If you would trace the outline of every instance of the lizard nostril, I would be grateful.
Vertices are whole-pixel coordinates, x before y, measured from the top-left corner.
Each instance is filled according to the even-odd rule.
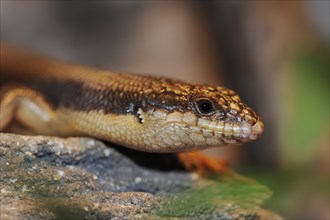
[[[264,125],[262,121],[260,120],[259,120],[252,126],[251,130],[253,135],[254,134],[258,135],[262,133],[263,133],[264,129]]]

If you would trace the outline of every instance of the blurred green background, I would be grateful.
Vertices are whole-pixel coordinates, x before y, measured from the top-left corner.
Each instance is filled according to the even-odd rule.
[[[266,202],[265,207],[275,211],[288,219],[329,219],[329,48],[329,1],[193,1],[93,1],[13,1],[1,0],[0,5],[1,40],[19,46],[36,50],[55,57],[88,65],[116,70],[169,76],[189,81],[207,83],[215,85],[224,85],[237,91],[245,102],[254,108],[265,121],[266,130],[261,139],[245,146],[225,148],[217,148],[211,152],[227,159],[238,173],[251,177],[269,188],[273,193],[272,197]]]

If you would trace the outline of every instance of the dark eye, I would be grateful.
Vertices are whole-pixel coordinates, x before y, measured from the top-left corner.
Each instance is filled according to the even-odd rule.
[[[214,110],[214,106],[212,101],[208,99],[204,98],[196,100],[196,107],[198,112],[202,114],[209,114],[213,112]]]

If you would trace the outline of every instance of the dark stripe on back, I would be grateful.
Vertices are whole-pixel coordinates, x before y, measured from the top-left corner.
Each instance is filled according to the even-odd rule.
[[[165,90],[160,90],[154,87],[156,85],[150,85],[151,90],[141,86],[131,89],[133,88],[128,89],[120,86],[116,88],[106,87],[99,89],[93,88],[82,83],[74,81],[39,81],[32,84],[35,89],[43,93],[50,102],[53,103],[54,107],[64,107],[75,110],[87,112],[92,111],[98,111],[102,110],[104,113],[121,114],[128,114],[126,113],[137,114],[137,109],[141,108],[145,111],[152,107],[165,109],[169,111],[179,110],[180,111],[186,111],[188,107],[188,97],[178,95],[172,92],[168,92]],[[150,91],[147,93],[143,91]]]

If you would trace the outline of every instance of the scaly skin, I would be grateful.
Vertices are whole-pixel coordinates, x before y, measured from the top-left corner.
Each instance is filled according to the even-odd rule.
[[[143,151],[158,152],[176,152],[222,145],[242,143],[257,139],[263,131],[263,123],[253,110],[243,103],[236,93],[223,87],[214,87],[207,85],[193,84],[166,78],[161,78],[100,70],[83,66],[57,62],[47,58],[24,51],[18,50],[2,44],[1,48],[0,109],[0,130],[12,130],[16,126],[27,128],[34,133],[61,136],[91,136],[106,140],[131,148]]]

